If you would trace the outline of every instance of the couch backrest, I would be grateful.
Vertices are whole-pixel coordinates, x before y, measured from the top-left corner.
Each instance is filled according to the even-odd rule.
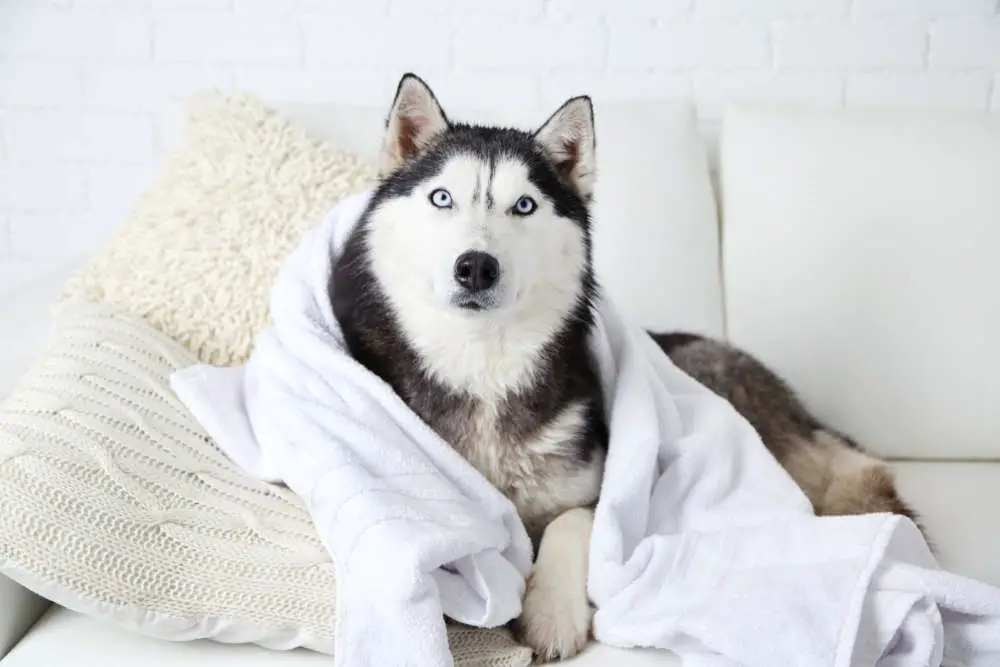
[[[728,336],[779,370],[821,417],[885,456],[922,458],[1000,458],[1000,116],[948,112],[824,111],[736,108],[725,117],[722,141],[723,266]]]
[[[594,208],[595,263],[602,285],[624,312],[642,326],[658,330],[685,329],[716,335],[723,334],[717,214],[704,148],[699,135],[693,107],[689,103],[643,102],[611,104],[599,102],[596,106],[598,177]],[[337,106],[292,106],[282,108],[316,135],[364,156],[374,157],[382,137],[386,108],[356,108]],[[484,111],[449,107],[444,99],[445,111],[456,120],[504,124],[530,129],[541,125],[555,108],[516,108]]]

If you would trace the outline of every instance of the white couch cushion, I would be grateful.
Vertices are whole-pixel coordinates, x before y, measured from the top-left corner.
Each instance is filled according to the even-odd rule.
[[[913,461],[892,463],[901,494],[917,511],[927,529],[931,543],[943,568],[1000,587],[1000,533],[997,529],[996,508],[1000,506],[1000,463],[972,462]]]
[[[48,606],[48,602],[37,596],[6,577],[0,575],[0,659],[16,644]]]
[[[718,250],[718,219],[706,152],[698,131],[693,105],[680,102],[633,102],[625,103],[595,103],[598,173],[594,205],[594,259],[599,281],[621,310],[640,325],[655,330],[685,329],[712,335],[722,334],[722,302]],[[289,106],[284,109],[312,134],[365,157],[373,157],[380,143],[386,108],[372,108]],[[528,130],[541,125],[554,108],[491,110],[452,108],[445,99],[441,102],[453,120],[510,125]]]
[[[37,667],[58,665],[62,667],[132,667],[140,664],[144,667],[184,667],[192,664],[219,667],[319,667],[332,664],[329,656],[304,650],[297,650],[278,653],[252,645],[227,645],[205,641],[183,642],[167,642],[129,633],[62,608],[53,608],[36,625],[18,646],[0,663],[1,667]],[[576,667],[680,667],[680,661],[672,654],[651,650],[623,650],[593,644],[578,657],[560,664]],[[482,662],[479,667],[491,667],[494,663]]]
[[[823,111],[740,108],[725,116],[722,155],[724,271],[728,336],[782,373],[820,417],[882,455],[898,457],[1000,457],[1000,420],[996,419],[1000,354],[996,335],[1000,330],[1000,265],[995,256],[1000,243],[1000,115],[885,111]]]

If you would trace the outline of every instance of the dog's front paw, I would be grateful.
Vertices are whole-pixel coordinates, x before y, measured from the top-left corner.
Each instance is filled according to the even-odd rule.
[[[543,572],[534,573],[528,582],[521,616],[517,625],[520,640],[532,649],[540,663],[567,659],[579,653],[586,645],[589,639],[593,612],[582,587],[573,588],[567,578],[558,578],[558,573],[547,573]]]

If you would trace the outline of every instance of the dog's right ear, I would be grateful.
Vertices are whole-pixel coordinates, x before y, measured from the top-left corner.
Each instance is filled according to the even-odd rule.
[[[535,137],[555,167],[560,177],[571,186],[586,200],[590,200],[593,193],[596,172],[594,115],[592,101],[588,96],[578,96],[567,101],[535,132]]]
[[[400,79],[395,97],[386,122],[386,133],[382,147],[379,162],[380,173],[384,176],[390,174],[415,157],[427,147],[433,138],[449,127],[449,122],[430,88],[416,74],[408,73]]]

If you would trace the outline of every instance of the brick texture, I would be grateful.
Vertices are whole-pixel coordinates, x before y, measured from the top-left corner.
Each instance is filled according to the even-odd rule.
[[[175,11],[157,20],[154,33],[154,52],[156,60],[165,62],[234,63],[260,64],[277,63],[285,64],[297,62],[300,58],[299,33],[295,21],[286,17],[234,15],[228,12],[196,13],[192,16],[185,12]]]
[[[990,97],[991,77],[988,72],[952,72],[946,74],[866,73],[852,74],[847,81],[846,94],[846,104],[890,106],[918,106],[934,108],[986,108]]]
[[[779,69],[798,70],[818,69],[831,70],[878,70],[907,69],[919,70],[924,68],[927,38],[925,28],[918,23],[878,21],[873,22],[807,23],[791,22],[778,25],[776,31],[776,63]]]
[[[995,0],[854,0],[854,13],[859,16],[880,16],[911,17],[917,20],[954,16],[973,16],[980,17],[993,15],[997,6]]]
[[[932,67],[978,69],[983,67],[1000,71],[1000,17],[989,20],[979,19],[962,19],[951,21],[944,21],[934,25],[930,31],[930,63]]]
[[[846,15],[851,0],[699,0],[696,11],[703,16],[714,18],[735,18],[754,19],[765,22],[781,18],[796,18],[827,19]]]
[[[589,93],[599,100],[690,98],[697,103],[711,147],[718,120],[728,103],[749,101],[835,106],[905,106],[1000,110],[1000,2],[993,0],[503,0],[0,0],[0,290],[51,264],[89,251],[115,228],[154,173],[164,146],[175,136],[179,101],[201,88],[245,88],[278,105],[345,103],[385,106],[400,74],[411,69],[425,76],[445,103],[482,107],[511,104],[555,106],[571,95]]]
[[[700,69],[705,68],[766,68],[770,63],[769,35],[766,26],[746,23],[719,23],[697,22],[645,26],[636,22],[621,22],[612,25],[609,53],[609,65],[626,68]]]
[[[151,53],[151,19],[147,14],[135,12],[128,8],[117,11],[62,11],[58,9],[15,9],[0,9],[0,56],[10,58],[75,58],[93,60],[148,60]]]

